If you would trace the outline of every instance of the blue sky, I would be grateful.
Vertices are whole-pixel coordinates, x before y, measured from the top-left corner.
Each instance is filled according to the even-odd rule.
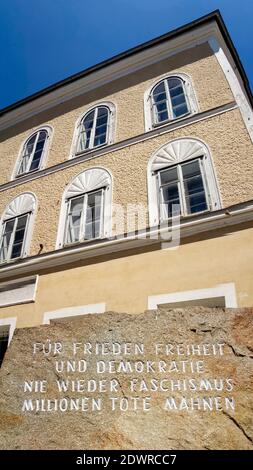
[[[0,61],[0,109],[73,74],[112,56],[185,24],[219,7],[253,88],[253,56],[252,52],[253,0],[110,0],[0,0],[0,42],[1,46]]]

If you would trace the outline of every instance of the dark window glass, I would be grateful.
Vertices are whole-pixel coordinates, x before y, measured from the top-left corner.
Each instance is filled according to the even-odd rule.
[[[1,327],[0,330],[0,368],[3,361],[4,356],[8,346],[9,331],[9,327]]]
[[[207,205],[205,191],[201,172],[199,162],[199,160],[196,160],[189,163],[182,165],[182,170],[184,182],[185,197],[186,201],[187,211],[189,214],[198,212],[203,211],[207,209]]]

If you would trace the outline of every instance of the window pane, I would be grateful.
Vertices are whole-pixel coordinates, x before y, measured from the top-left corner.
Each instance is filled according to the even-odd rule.
[[[103,134],[103,135],[96,137],[95,136],[94,142],[94,146],[102,145],[102,144],[106,143],[106,134]]]
[[[188,113],[188,108],[186,104],[183,104],[177,107],[173,108],[173,117],[176,118],[184,115]]]
[[[100,234],[100,223],[101,211],[102,195],[102,191],[97,191],[97,192],[89,194],[87,200],[86,222],[85,225],[85,239],[97,238]]]
[[[66,243],[72,243],[80,240],[80,230],[81,218],[83,209],[84,201],[84,196],[81,197],[77,198],[71,200],[70,207],[70,211],[68,215],[67,232]]]
[[[16,227],[14,238],[13,247],[12,245],[11,259],[18,257],[21,255],[24,238],[27,220],[28,219],[28,215],[18,217],[18,221]]]
[[[168,111],[163,111],[165,112],[158,113],[158,117],[157,121],[160,122],[167,120],[169,116],[168,115]]]
[[[2,262],[6,260],[7,258],[8,250],[12,233],[13,232],[15,220],[13,218],[12,220],[5,223],[4,232],[2,238],[0,253],[0,261]]]
[[[42,148],[37,151],[37,145],[36,147],[36,151],[33,156],[32,162],[30,167],[30,171],[38,169],[40,164],[43,148]]]
[[[199,160],[195,160],[195,161],[182,165],[182,170],[184,181],[185,196],[186,200],[187,211],[189,214],[207,210],[207,204],[204,186],[200,168]]]
[[[187,113],[188,111],[183,85],[182,81],[180,79],[176,78],[170,78],[172,79],[168,79],[168,84],[171,100],[173,116],[171,117],[175,118],[179,117]]]
[[[171,183],[167,186],[162,188],[162,198],[165,210],[167,217],[171,217],[172,215],[172,211],[173,205],[179,205],[180,203],[178,187],[178,182],[173,182],[175,183]]]
[[[163,82],[158,85],[154,88],[152,96],[153,96],[153,103],[155,115],[155,119],[157,123],[167,120],[169,116],[168,115],[168,108],[167,99],[164,82]]]
[[[95,133],[94,140],[94,147],[106,143],[107,127],[108,116],[108,112],[107,108],[98,108]]]
[[[80,130],[79,140],[78,147],[78,151],[82,151],[87,149],[89,148],[91,132],[94,122],[95,109],[89,113],[88,114],[83,121]]]
[[[104,107],[99,107],[98,110],[98,118],[99,118],[103,116],[107,116],[108,114],[108,109]]]
[[[172,169],[165,170],[160,172],[160,180],[162,185],[173,181],[177,181],[178,178],[177,173],[177,168],[170,168]]]
[[[165,99],[166,97],[165,91],[165,87],[164,82],[162,82],[156,86],[153,91],[153,97],[155,101],[155,98],[161,94],[165,95],[163,96],[165,97],[161,99]],[[159,101],[160,101],[159,97],[158,100]]]

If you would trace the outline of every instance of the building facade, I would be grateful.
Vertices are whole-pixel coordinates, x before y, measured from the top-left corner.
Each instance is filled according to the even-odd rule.
[[[31,327],[49,322],[53,319],[109,311],[136,313],[155,308],[159,303],[168,303],[172,306],[201,305],[235,307],[253,307],[253,186],[253,155],[252,150],[253,128],[252,98],[244,71],[219,13],[215,12],[203,18],[76,75],[1,111],[0,120],[0,329],[3,351],[16,328]]]

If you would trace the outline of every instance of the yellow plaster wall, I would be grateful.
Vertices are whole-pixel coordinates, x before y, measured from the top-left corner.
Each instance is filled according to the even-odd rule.
[[[116,129],[115,142],[121,141],[144,132],[144,93],[153,83],[166,73],[184,72],[190,76],[197,98],[200,112],[220,106],[233,100],[233,96],[227,81],[216,59],[208,45],[204,44],[185,51],[177,55],[146,68],[123,79],[117,80],[109,84],[56,107],[50,111],[44,112],[0,134],[0,184],[9,181],[23,141],[27,139],[31,132],[39,126],[50,124],[54,130],[51,146],[45,165],[48,167],[69,159],[74,129],[76,121],[87,109],[101,101],[112,101],[116,106]]]
[[[0,318],[17,316],[17,327],[34,326],[43,323],[43,313],[68,307],[105,302],[107,310],[132,313],[141,312],[147,309],[147,296],[214,287],[219,284],[228,283],[235,283],[238,307],[253,307],[253,228],[237,231],[219,237],[190,242],[182,245],[176,250],[165,250],[151,251],[144,253],[134,253],[130,256],[123,256],[105,261],[98,261],[94,264],[88,264],[84,262],[82,267],[74,267],[46,274],[40,275],[36,300],[34,304],[30,304],[0,308]]]
[[[40,249],[39,245],[43,244],[43,253],[54,250],[56,241],[62,195],[67,184],[79,173],[84,169],[99,166],[106,168],[113,174],[113,203],[122,204],[126,210],[127,204],[136,204],[140,203],[147,207],[147,165],[152,154],[162,145],[173,139],[183,137],[195,137],[201,139],[209,146],[213,159],[222,200],[223,207],[253,199],[253,184],[252,145],[243,123],[239,110],[234,110],[217,116],[136,144],[76,165],[49,175],[7,190],[0,194],[0,214],[4,211],[5,206],[16,196],[25,191],[32,191],[38,198],[38,207],[30,251],[30,255],[36,255]]]

